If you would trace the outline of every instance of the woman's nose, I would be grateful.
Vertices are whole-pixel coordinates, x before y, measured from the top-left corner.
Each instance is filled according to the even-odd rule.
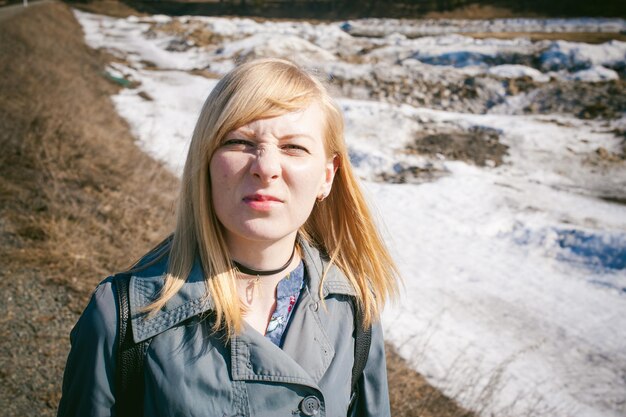
[[[253,160],[250,169],[253,176],[265,182],[270,181],[279,177],[281,173],[281,168],[279,150],[274,146],[266,146],[259,146],[256,152],[256,156]]]

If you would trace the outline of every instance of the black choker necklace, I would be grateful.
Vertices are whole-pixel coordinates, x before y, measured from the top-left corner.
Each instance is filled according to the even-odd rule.
[[[295,244],[292,253],[288,261],[284,265],[277,269],[273,270],[258,270],[247,267],[232,259],[232,261],[236,268],[243,274],[261,276],[274,275],[279,273],[285,270],[291,263],[295,255]]]

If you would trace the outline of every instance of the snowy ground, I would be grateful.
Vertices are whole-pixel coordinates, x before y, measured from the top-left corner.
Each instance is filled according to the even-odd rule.
[[[356,21],[314,25],[300,22],[255,22],[249,19],[166,17],[116,19],[76,12],[91,47],[110,50],[120,61],[110,65],[107,76],[132,86],[113,97],[118,110],[129,122],[141,147],[179,174],[199,108],[219,77],[241,60],[259,56],[278,56],[296,59],[329,80],[345,112],[350,153],[406,281],[402,301],[385,312],[384,322],[387,336],[410,362],[435,385],[484,416],[626,416],[626,163],[624,159],[626,117],[620,94],[615,93],[626,71],[626,43],[614,41],[599,45],[558,41],[474,39],[449,32],[451,22]],[[625,20],[520,20],[473,22],[469,31],[495,31],[500,27],[515,27],[517,31],[623,31]],[[566,93],[583,88],[606,105],[597,119],[593,109],[576,97],[550,101],[554,87]],[[462,147],[462,153],[439,147],[443,140]]]

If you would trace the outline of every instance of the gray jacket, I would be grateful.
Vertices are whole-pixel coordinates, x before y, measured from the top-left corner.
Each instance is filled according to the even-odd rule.
[[[289,417],[309,415],[333,417],[347,416],[354,351],[352,303],[349,298],[354,295],[354,289],[338,269],[332,266],[323,285],[324,305],[320,302],[318,290],[324,261],[317,250],[303,243],[303,253],[308,279],[296,309],[292,315],[282,350],[254,329],[245,326],[242,332],[226,343],[223,335],[210,332],[210,319],[211,301],[205,298],[205,287],[201,267],[196,263],[185,285],[156,315],[149,318],[139,310],[151,302],[162,287],[166,261],[161,261],[137,273],[130,280],[130,301],[134,342],[153,337],[146,354],[144,374],[145,387],[144,416],[186,416],[227,417],[236,416]],[[118,314],[110,277],[99,285],[71,334],[72,345],[65,371],[62,397],[58,412],[59,417],[115,416],[115,376]],[[372,330],[372,341],[369,357],[359,389],[359,396],[354,415],[359,416],[385,417],[390,415],[383,338],[380,323],[375,323]]]

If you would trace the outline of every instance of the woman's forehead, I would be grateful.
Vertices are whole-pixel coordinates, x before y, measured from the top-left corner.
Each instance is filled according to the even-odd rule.
[[[317,103],[313,103],[305,108],[273,117],[257,119],[246,124],[234,130],[235,132],[252,137],[269,135],[278,138],[300,136],[307,136],[313,139],[323,139],[324,115],[320,107]]]

